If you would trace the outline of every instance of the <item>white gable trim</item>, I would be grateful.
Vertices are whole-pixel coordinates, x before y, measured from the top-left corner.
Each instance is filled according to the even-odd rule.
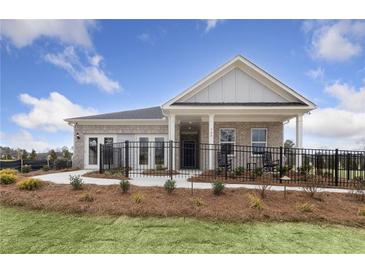
[[[317,106],[313,103],[278,80],[260,68],[255,65],[251,62],[243,57],[239,55],[216,70],[211,73],[183,92],[173,98],[161,106],[165,109],[176,108],[172,104],[183,98],[192,96],[206,87],[212,83],[220,77],[224,75],[235,68],[240,68],[243,72],[247,73],[252,77],[262,83],[264,79],[267,82],[262,84],[267,86],[274,92],[278,93],[282,97],[288,100],[293,99],[287,94],[289,94],[305,104],[307,104],[309,109],[313,109]],[[250,74],[250,70],[252,71]]]

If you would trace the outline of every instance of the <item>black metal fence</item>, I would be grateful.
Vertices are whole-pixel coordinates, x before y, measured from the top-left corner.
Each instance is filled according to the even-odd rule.
[[[32,170],[38,170],[42,169],[43,166],[48,165],[49,165],[50,168],[52,168],[56,167],[56,163],[51,161],[48,162],[48,161],[44,159],[42,160],[23,160],[23,165],[30,165]],[[21,167],[21,160],[1,160],[0,163],[0,169],[10,168],[12,169],[16,169],[20,171]],[[67,161],[65,167],[71,167],[71,161]]]
[[[326,187],[349,187],[355,179],[365,179],[365,151],[290,148],[278,147],[265,147],[245,146],[229,144],[208,144],[189,142],[156,141],[152,142],[146,141],[125,141],[125,142],[100,145],[100,172],[109,170],[123,173],[124,177],[147,176],[185,177],[192,181],[201,182],[209,182],[220,180],[230,183],[260,183],[301,185],[311,183]]]

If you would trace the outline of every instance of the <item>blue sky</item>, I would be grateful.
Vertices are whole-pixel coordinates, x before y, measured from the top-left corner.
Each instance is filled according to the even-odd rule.
[[[317,104],[319,109],[304,118],[304,146],[311,147],[365,148],[365,60],[364,56],[365,38],[365,21],[311,21],[289,20],[130,20],[64,21],[60,20],[44,21],[27,20],[17,21],[1,21],[0,39],[1,63],[1,144],[40,151],[65,145],[72,146],[72,129],[62,119],[89,114],[118,111],[136,108],[160,105],[239,53]],[[293,138],[293,123],[286,126],[286,137]]]

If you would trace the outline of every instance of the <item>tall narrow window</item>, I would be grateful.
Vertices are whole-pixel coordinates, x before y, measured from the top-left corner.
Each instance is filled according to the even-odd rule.
[[[164,138],[162,137],[156,137],[155,140],[155,165],[163,165],[164,163]]]
[[[139,139],[139,164],[142,165],[148,165],[148,138],[146,137],[142,137],[140,138]]]
[[[229,155],[233,155],[234,153],[234,147],[236,139],[236,130],[232,128],[221,128],[220,131],[220,139],[221,151],[228,154]]]
[[[265,128],[253,128],[251,131],[251,137],[252,153],[255,154],[260,154],[264,152],[265,148],[267,145],[267,129]]]
[[[97,164],[98,150],[98,139],[96,138],[89,138],[89,165],[95,165]]]
[[[111,137],[105,137],[104,140],[104,164],[113,164],[113,138]]]

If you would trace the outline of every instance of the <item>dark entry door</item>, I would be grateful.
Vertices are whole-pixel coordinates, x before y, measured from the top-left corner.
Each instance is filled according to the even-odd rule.
[[[196,146],[197,146],[195,141],[185,140],[187,141],[182,141],[182,168],[185,169],[196,169],[197,167],[197,150]]]

